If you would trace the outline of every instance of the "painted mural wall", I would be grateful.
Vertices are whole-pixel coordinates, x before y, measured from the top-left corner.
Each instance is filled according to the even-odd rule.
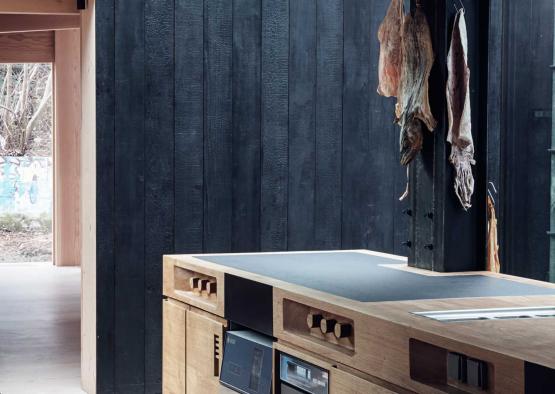
[[[19,214],[32,217],[37,217],[43,215],[51,216],[52,212],[53,179],[52,178],[52,159],[48,157],[22,157],[0,156],[0,216],[11,214]]]

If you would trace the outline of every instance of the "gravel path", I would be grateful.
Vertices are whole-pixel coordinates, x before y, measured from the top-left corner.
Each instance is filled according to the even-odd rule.
[[[12,232],[0,231],[0,263],[42,262],[52,261],[52,234],[40,232]]]

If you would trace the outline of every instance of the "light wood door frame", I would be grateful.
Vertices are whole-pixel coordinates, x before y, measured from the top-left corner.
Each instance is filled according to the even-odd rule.
[[[26,14],[22,15],[4,14],[0,14],[0,33],[10,33],[33,32],[73,29],[79,29],[81,20],[80,15],[32,15]]]
[[[83,389],[91,394],[96,392],[96,90],[95,47],[95,0],[88,0],[88,8],[78,12],[76,0],[1,0],[0,5],[0,16],[8,13],[11,21],[17,18],[30,24],[24,28],[33,31],[44,31],[49,29],[45,24],[46,17],[41,22],[34,18],[24,18],[12,14],[55,15],[78,15],[81,25],[80,44],[81,48],[80,61],[80,92],[82,109],[79,113],[80,125],[80,142],[78,146],[79,169],[81,181],[79,185],[79,210],[84,213],[79,224],[80,242],[79,252],[81,264],[81,381]],[[68,19],[50,19],[53,30],[72,28],[76,18]],[[12,24],[6,27],[8,31],[19,32],[28,31]]]
[[[81,262],[81,236],[80,181],[80,145],[81,111],[80,31],[77,29],[55,31],[55,57],[53,65],[54,79],[54,106],[54,127],[53,150],[54,174],[53,259],[56,266],[79,266]]]
[[[80,33],[79,29],[64,29],[62,30],[38,31],[14,33],[0,33],[0,63],[51,63],[53,76],[52,80],[53,128],[53,144],[52,148],[53,166],[53,263],[59,266],[80,266],[81,233],[80,188],[80,144],[81,112]],[[13,14],[12,29],[17,20],[26,21]],[[45,17],[45,24],[49,17]],[[0,19],[5,15],[0,14]]]

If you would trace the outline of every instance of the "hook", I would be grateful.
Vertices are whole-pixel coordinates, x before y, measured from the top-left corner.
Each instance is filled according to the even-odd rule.
[[[491,192],[490,188],[488,186],[487,191],[487,192],[489,196],[492,201],[493,205],[495,206],[495,199],[492,193]],[[492,186],[491,187],[496,195],[498,192],[493,182],[491,181],[487,183]]]
[[[496,195],[498,192],[496,188],[495,185],[491,180],[489,183],[492,187]]]
[[[465,7],[463,3],[463,0],[459,0],[459,2],[463,11],[464,13],[465,11]]]
[[[488,195],[491,200],[493,205],[495,206],[496,204],[495,200],[492,194],[489,189],[487,191]]]

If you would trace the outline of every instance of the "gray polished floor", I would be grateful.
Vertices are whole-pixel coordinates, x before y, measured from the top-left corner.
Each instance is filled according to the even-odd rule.
[[[31,394],[48,393],[67,394],[82,393],[80,386],[80,268],[56,268],[49,264],[35,263],[26,264],[0,264],[0,394]]]

